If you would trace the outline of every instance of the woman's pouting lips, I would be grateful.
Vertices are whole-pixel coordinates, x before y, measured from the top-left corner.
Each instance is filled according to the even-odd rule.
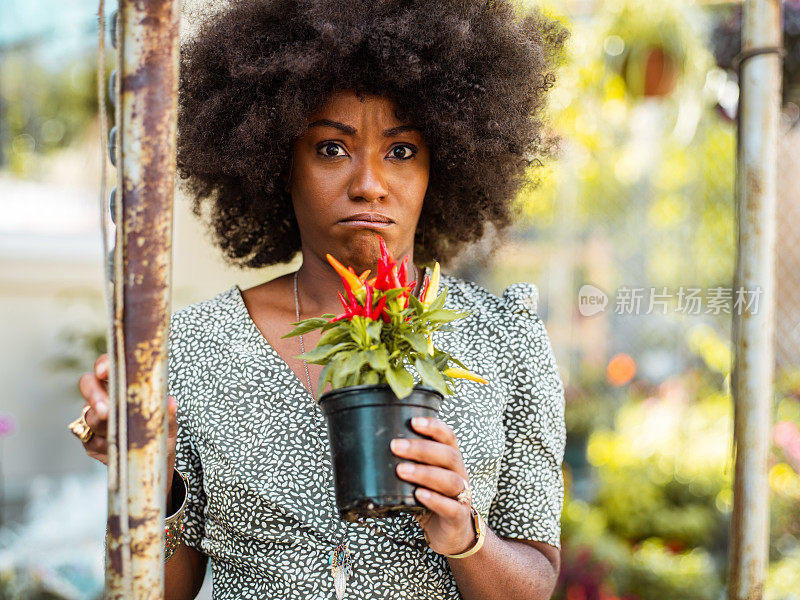
[[[388,227],[395,223],[393,220],[387,216],[380,213],[357,213],[339,221],[339,224],[350,227],[355,227],[376,228],[380,229]]]

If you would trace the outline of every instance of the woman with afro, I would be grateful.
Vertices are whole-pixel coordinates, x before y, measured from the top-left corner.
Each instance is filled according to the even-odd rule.
[[[352,567],[343,595],[363,599],[549,599],[558,573],[563,482],[560,467],[564,446],[563,389],[545,327],[536,312],[536,287],[526,283],[513,284],[498,297],[472,283],[443,273],[448,308],[471,312],[437,343],[491,382],[486,387],[460,381],[442,403],[439,417],[412,426],[427,438],[392,444],[392,452],[404,459],[397,476],[415,484],[417,500],[428,510],[418,519],[406,514],[381,521],[379,531],[338,519],[324,419],[317,404],[319,366],[302,362],[297,338],[282,338],[299,318],[336,312],[341,279],[324,258],[328,252],[359,272],[376,267],[381,235],[393,256],[410,256],[410,278],[422,283],[425,265],[436,259],[445,265],[473,242],[503,232],[513,220],[515,195],[530,178],[530,167],[543,152],[541,112],[553,81],[552,60],[566,33],[539,13],[526,13],[507,0],[350,0],[237,0],[207,19],[182,49],[178,125],[178,170],[198,216],[206,219],[217,243],[232,265],[255,268],[285,263],[302,254],[300,269],[243,291],[237,286],[173,314],[170,338],[169,460],[186,478],[185,524],[180,545],[165,566],[166,598],[195,598],[211,559],[214,599],[323,599],[335,595],[329,560],[334,549],[347,547]],[[84,444],[87,454],[106,463],[107,359],[104,355],[80,381],[94,438]],[[471,504],[487,524],[481,549],[463,558],[479,538],[471,507],[455,498],[471,488]],[[318,332],[303,335],[306,349],[315,346]],[[182,486],[182,477],[170,476],[167,485]]]

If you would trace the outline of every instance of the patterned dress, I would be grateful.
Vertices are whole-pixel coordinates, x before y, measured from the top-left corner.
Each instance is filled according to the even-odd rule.
[[[321,410],[295,374],[262,335],[250,317],[237,285],[213,298],[181,309],[172,316],[168,388],[178,401],[177,468],[189,476],[184,542],[210,557],[214,600],[243,599],[289,599],[318,600],[336,598],[327,557],[344,538],[353,553],[354,572],[347,585],[345,599],[441,600],[462,598],[446,559],[426,546],[423,551],[398,544],[355,522],[349,526],[338,518],[325,420]],[[489,380],[489,386],[457,379],[454,395],[444,397],[439,416],[456,434],[473,491],[473,504],[497,536],[543,541],[558,548],[563,491],[561,464],[565,440],[562,384],[545,327],[536,312],[537,288],[529,283],[512,284],[498,297],[470,282],[442,274],[441,285],[447,288],[446,308],[470,311],[472,315],[452,323],[459,331],[437,333],[436,345],[460,359],[469,369]],[[407,514],[375,523],[395,539],[424,541],[422,530],[413,517]]]

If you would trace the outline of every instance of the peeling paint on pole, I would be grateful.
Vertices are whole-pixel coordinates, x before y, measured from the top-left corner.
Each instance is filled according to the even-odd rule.
[[[774,269],[776,214],[776,174],[781,75],[779,54],[772,52],[754,55],[743,62],[741,67],[737,171],[738,244],[735,289],[761,290],[763,300],[755,314],[746,311],[734,315],[733,332],[735,359],[732,381],[735,410],[734,432],[736,452],[734,502],[731,527],[730,583],[728,596],[730,600],[759,600],[763,596],[768,547],[769,493],[767,474],[767,461],[770,438],[774,359]],[[750,50],[782,47],[781,0],[748,0],[744,5],[742,40],[743,56]]]
[[[176,0],[120,0],[118,27],[118,63],[116,121],[119,126],[117,227],[114,265],[114,367],[110,437],[108,547],[106,598],[157,599],[163,598],[164,516],[166,488],[166,439],[167,433],[166,382],[171,275],[173,190],[174,186],[180,2]]]

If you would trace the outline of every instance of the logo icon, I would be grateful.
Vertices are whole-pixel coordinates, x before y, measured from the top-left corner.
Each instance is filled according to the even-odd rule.
[[[585,284],[579,289],[578,296],[578,310],[582,316],[587,317],[595,315],[605,310],[608,303],[608,296],[604,291],[590,284]]]

